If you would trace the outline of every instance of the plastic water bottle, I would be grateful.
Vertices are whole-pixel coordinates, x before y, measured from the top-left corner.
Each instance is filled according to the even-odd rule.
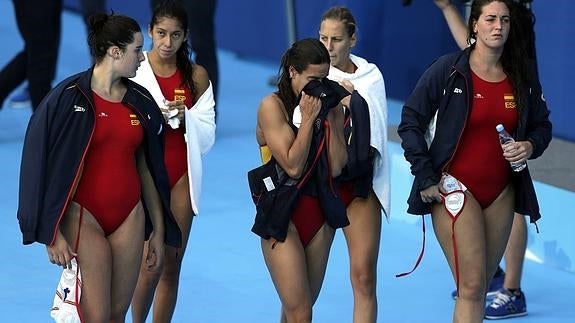
[[[496,127],[501,145],[503,145],[509,143],[514,143],[515,141],[511,135],[507,132],[502,124],[498,124]],[[526,167],[526,162],[524,161],[522,162],[512,162],[510,163],[513,170],[513,171],[518,172],[522,170]]]

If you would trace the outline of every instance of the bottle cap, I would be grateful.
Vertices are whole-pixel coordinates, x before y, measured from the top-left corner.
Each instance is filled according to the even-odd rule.
[[[496,127],[497,132],[500,132],[504,130],[504,126],[502,124],[498,124]]]

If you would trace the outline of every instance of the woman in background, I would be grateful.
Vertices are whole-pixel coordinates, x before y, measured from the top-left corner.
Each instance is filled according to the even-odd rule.
[[[390,179],[387,146],[387,105],[384,79],[377,66],[356,55],[350,54],[357,41],[357,25],[354,17],[349,9],[344,7],[332,7],[322,15],[319,33],[320,40],[329,51],[331,62],[328,78],[337,81],[351,93],[355,90],[365,99],[369,112],[369,124],[358,126],[359,120],[355,120],[358,130],[369,129],[367,153],[370,159],[369,168],[362,177],[346,178],[346,183],[342,187],[350,225],[343,228],[350,259],[350,273],[354,299],[353,322],[377,322],[377,265],[380,241],[382,217],[382,210],[387,217],[390,211]],[[356,108],[348,96],[342,101],[343,105],[349,108],[353,116]]]
[[[166,119],[164,126],[166,130],[164,158],[167,170],[171,192],[170,208],[182,233],[182,248],[165,247],[165,263],[162,271],[149,271],[144,261],[141,266],[139,281],[132,302],[132,316],[134,322],[144,322],[153,303],[153,322],[170,322],[176,306],[181,268],[192,224],[193,216],[198,214],[202,175],[202,156],[209,151],[215,140],[214,103],[211,84],[205,69],[191,61],[187,39],[188,21],[186,12],[179,1],[167,0],[155,7],[147,32],[152,41],[152,49],[144,54],[144,60],[134,80],[148,89],[160,107]]]

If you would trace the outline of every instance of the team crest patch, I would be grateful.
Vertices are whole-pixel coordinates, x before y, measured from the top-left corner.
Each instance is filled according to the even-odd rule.
[[[505,93],[504,96],[504,100],[505,108],[508,109],[515,109],[516,107],[516,103],[513,94]]]
[[[139,126],[140,124],[140,122],[136,115],[137,114],[130,114],[130,121],[131,125],[135,126]]]

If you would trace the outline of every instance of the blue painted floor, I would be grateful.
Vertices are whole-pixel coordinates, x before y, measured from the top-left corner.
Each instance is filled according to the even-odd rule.
[[[277,67],[238,59],[231,53],[220,50],[221,96],[218,102],[219,118],[216,144],[205,160],[204,188],[201,203],[201,214],[195,219],[183,268],[179,300],[173,322],[229,323],[278,322],[279,302],[262,259],[258,237],[250,232],[254,214],[246,179],[246,171],[258,165],[259,157],[254,135],[256,109],[261,98],[273,90],[266,81],[277,72]],[[397,143],[392,143],[390,148],[392,165],[392,209],[390,221],[383,226],[378,275],[379,322],[449,322],[454,304],[450,297],[453,284],[442,254],[436,241],[428,217],[426,253],[420,266],[412,275],[398,279],[395,274],[411,269],[421,247],[421,218],[404,214],[411,179],[408,166]],[[6,103],[0,113],[0,244],[3,248],[0,282],[0,302],[4,307],[1,322],[50,322],[49,311],[60,270],[49,262],[43,245],[23,246],[16,218],[19,164],[22,140],[30,113],[29,109],[11,109]],[[553,236],[559,232],[548,222],[557,220],[552,216],[574,208],[575,194],[536,182],[544,215],[549,216],[540,222],[541,235],[530,234],[530,252],[536,255],[525,263],[523,288],[527,296],[529,316],[512,320],[520,322],[573,322],[575,317],[573,295],[575,291],[575,276],[572,272],[556,268],[572,268],[568,251],[565,256],[567,264],[551,266],[543,255],[565,252]],[[348,276],[347,253],[342,235],[339,231],[333,246],[327,274],[322,292],[314,310],[314,322],[351,322],[352,296]],[[87,67],[89,61],[81,18],[66,11],[64,15],[62,40],[57,80]],[[12,14],[11,1],[0,0],[0,37],[4,45],[0,55],[1,66],[22,46]],[[390,105],[390,123],[397,124],[400,105],[396,102]],[[559,234],[572,234],[574,227],[569,227]]]

